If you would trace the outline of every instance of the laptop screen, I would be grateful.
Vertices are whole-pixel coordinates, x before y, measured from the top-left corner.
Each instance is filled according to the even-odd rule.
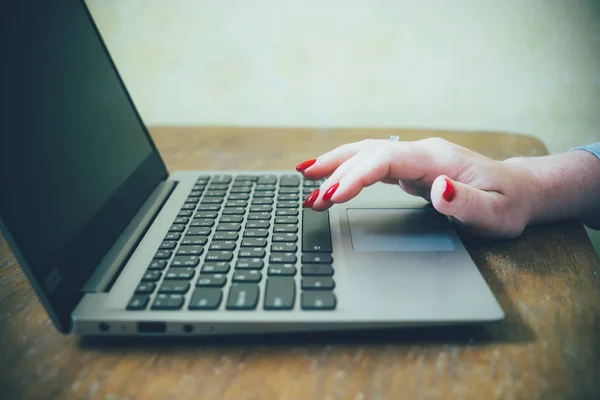
[[[65,330],[69,324],[69,314],[78,300],[80,288],[129,221],[159,181],[165,178],[166,171],[108,55],[84,4],[79,0],[19,0],[4,9],[0,21],[2,58],[0,94],[2,101],[0,124],[0,213],[5,234],[18,253],[56,322]]]

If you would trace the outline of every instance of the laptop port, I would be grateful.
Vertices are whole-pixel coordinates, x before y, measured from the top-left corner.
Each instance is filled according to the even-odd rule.
[[[99,322],[98,328],[100,331],[101,332],[108,332],[110,330],[110,326],[109,324],[105,322],[101,322],[100,324]]]
[[[137,330],[139,333],[154,334],[161,334],[166,333],[166,323],[162,322],[137,322]]]
[[[193,325],[189,324],[185,324],[183,327],[184,332],[189,334],[193,332],[194,330],[194,329]]]

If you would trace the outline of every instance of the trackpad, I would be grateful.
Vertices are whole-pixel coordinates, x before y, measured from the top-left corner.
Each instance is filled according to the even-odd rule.
[[[408,252],[451,251],[455,250],[455,246],[447,232],[449,223],[447,218],[431,209],[368,209],[350,208],[346,210],[349,225],[353,249],[359,252]]]

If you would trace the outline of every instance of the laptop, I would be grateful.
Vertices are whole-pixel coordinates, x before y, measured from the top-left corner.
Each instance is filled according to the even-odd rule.
[[[174,336],[304,332],[492,322],[504,318],[503,311],[447,218],[437,213],[425,200],[408,195],[394,185],[376,184],[351,201],[322,212],[302,208],[302,200],[322,182],[306,180],[290,166],[290,171],[177,171],[169,173],[122,82],[84,2],[78,0],[38,1],[14,1],[1,18],[3,51],[0,162],[0,220],[2,232],[57,329],[64,334],[133,336],[137,335]]]

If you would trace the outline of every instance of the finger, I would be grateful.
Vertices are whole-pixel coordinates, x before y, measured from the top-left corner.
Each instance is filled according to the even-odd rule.
[[[431,188],[416,184],[414,181],[404,180],[399,180],[398,185],[406,192],[411,195],[421,197],[429,201],[430,201],[430,189]]]
[[[351,143],[340,146],[333,150],[318,157],[313,165],[301,171],[303,175],[309,179],[316,180],[331,175],[339,166],[359,152],[362,149],[371,145],[372,140],[365,140],[363,141]]]

